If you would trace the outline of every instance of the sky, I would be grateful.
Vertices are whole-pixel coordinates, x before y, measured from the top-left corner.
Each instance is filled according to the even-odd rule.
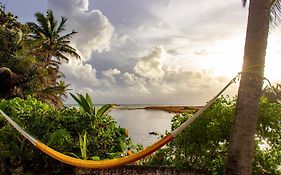
[[[45,14],[47,9],[52,9],[58,20],[63,16],[68,18],[66,25],[68,31],[74,30],[78,32],[72,39],[72,44],[82,56],[81,60],[72,59],[67,63],[63,63],[60,69],[65,75],[64,82],[70,83],[71,93],[88,93],[92,96],[94,103],[103,104],[107,103],[122,104],[167,104],[202,105],[212,98],[222,88],[241,70],[247,22],[248,6],[243,8],[240,0],[206,0],[141,0],[61,0],[0,0],[6,3],[6,10],[18,16],[21,22],[35,22],[34,13],[39,12]],[[270,31],[266,59],[265,76],[273,83],[281,83],[281,77],[279,69],[281,61],[280,57],[281,53],[280,41],[281,27]],[[235,96],[237,92],[238,82],[226,91],[225,95]],[[69,97],[65,103],[71,103],[75,102]]]

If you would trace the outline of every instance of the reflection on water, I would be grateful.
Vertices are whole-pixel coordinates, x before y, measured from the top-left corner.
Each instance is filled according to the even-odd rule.
[[[117,121],[120,126],[128,129],[129,131],[129,137],[131,137],[134,143],[142,144],[143,146],[147,146],[153,143],[158,140],[158,136],[148,134],[150,133],[148,132],[155,132],[161,134],[165,134],[165,130],[170,131],[171,121],[172,117],[176,114],[171,114],[166,112],[160,111],[151,111],[142,109],[138,109],[136,110],[114,110],[110,112],[110,115]]]

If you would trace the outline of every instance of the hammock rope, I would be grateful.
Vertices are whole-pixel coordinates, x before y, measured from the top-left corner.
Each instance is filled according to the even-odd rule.
[[[235,83],[237,78],[239,77],[240,73],[232,79],[225,87],[204,106],[198,110],[195,114],[183,123],[177,128],[158,141],[144,149],[134,154],[122,157],[109,160],[100,160],[96,161],[92,160],[84,160],[72,157],[61,153],[49,147],[38,140],[34,138],[24,130],[7,115],[0,109],[0,112],[5,119],[19,132],[36,147],[43,152],[57,160],[64,163],[74,166],[83,168],[102,169],[106,169],[115,167],[134,162],[148,156],[162,147],[168,143],[172,140],[178,135],[186,128],[204,112],[232,83]]]

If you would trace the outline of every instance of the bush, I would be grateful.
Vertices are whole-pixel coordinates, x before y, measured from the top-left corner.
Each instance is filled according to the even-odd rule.
[[[175,166],[179,169],[199,169],[211,172],[211,174],[223,174],[224,163],[226,159],[228,143],[232,119],[233,119],[235,107],[235,100],[227,98],[221,97],[193,123],[182,133],[163,149],[154,154],[149,160],[147,164],[166,165],[170,165]],[[258,129],[256,138],[253,174],[280,174],[280,169],[278,170],[281,160],[281,138],[280,140],[281,132],[280,128],[281,116],[281,104],[270,103],[264,98],[262,98],[260,104],[260,115],[258,123]],[[172,131],[182,123],[193,115],[186,113],[184,114],[174,116],[172,120]]]
[[[91,116],[82,110],[74,107],[72,108],[56,109],[29,96],[26,100],[15,98],[11,100],[0,100],[0,108],[31,135],[52,148],[62,153],[86,159],[109,159],[123,155],[129,148],[134,151],[135,146],[127,136],[124,128],[120,128],[111,116],[105,114],[101,117],[96,119],[95,126],[92,124]],[[12,126],[7,124],[6,120],[0,115],[0,144],[1,150],[4,156],[10,159],[9,162],[11,167],[14,168],[22,166],[26,169],[38,170],[43,169],[49,169],[53,170],[52,173],[58,173],[67,169],[74,169],[71,167],[57,162],[52,158],[39,151],[16,131]],[[80,147],[81,138],[86,143],[84,147]],[[81,155],[83,151],[88,154]]]

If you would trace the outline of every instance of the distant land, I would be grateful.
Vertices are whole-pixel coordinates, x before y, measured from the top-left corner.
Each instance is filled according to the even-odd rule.
[[[190,112],[197,111],[203,106],[146,106],[148,107],[144,107],[144,109],[149,110],[159,110],[171,113],[183,113],[188,111]]]
[[[120,110],[135,110],[139,109],[152,110],[158,110],[167,112],[172,113],[180,113],[187,112],[187,111],[191,112],[199,110],[202,106],[184,106],[162,105],[140,105],[142,106],[135,105],[137,106],[129,105],[130,106],[124,105],[116,105],[115,109]]]
[[[125,104],[119,105],[121,104],[115,104],[115,105],[114,109],[119,110],[136,110],[140,109],[151,110],[156,110],[163,111],[171,113],[178,113],[191,112],[195,112],[199,110],[202,106],[194,106],[176,105],[150,105],[140,104],[142,105],[134,104]],[[72,106],[79,106],[76,104],[66,104],[65,106],[67,107]],[[103,106],[103,104],[96,104],[93,106]]]

